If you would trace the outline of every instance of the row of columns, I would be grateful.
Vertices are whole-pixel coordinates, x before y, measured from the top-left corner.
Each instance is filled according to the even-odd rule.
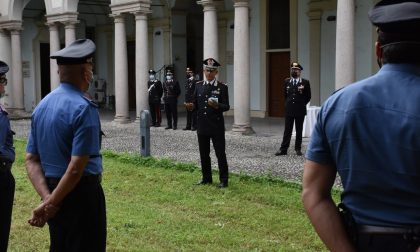
[[[115,61],[115,115],[114,122],[125,123],[130,122],[129,109],[128,76],[127,45],[125,23],[125,16],[131,13],[115,13],[110,16],[114,18],[115,32],[115,53],[114,57]],[[142,110],[148,109],[148,90],[147,86],[149,62],[148,49],[148,27],[147,16],[151,11],[147,8],[130,14],[135,15],[136,37],[135,49],[136,55],[135,54],[136,90],[136,121],[140,120],[140,114]]]
[[[7,93],[10,98],[7,105],[11,112],[16,114],[24,112],[24,92],[22,70],[21,31],[22,31],[22,22],[18,21],[12,21],[9,23],[3,23],[0,28],[1,36],[5,46],[9,43],[4,42],[10,38],[10,48],[6,49],[2,48],[4,50],[4,54],[7,52],[11,52],[11,55],[1,55],[1,56],[5,58],[1,60],[5,61],[10,67],[9,77],[12,81],[9,81],[10,89],[8,86],[8,90],[13,89]]]
[[[249,72],[250,67],[249,46],[249,0],[234,0],[235,16],[234,45],[235,43],[234,52],[234,123],[232,129],[232,131],[244,134],[249,134],[253,133],[250,121],[250,80]],[[196,2],[203,6],[204,17],[203,38],[203,55],[205,59],[211,57],[219,60],[217,13],[217,2],[212,0],[204,0]]]
[[[47,24],[49,28],[50,42],[50,54],[60,50],[60,32],[59,34],[60,27],[60,23],[64,24],[65,34],[65,46],[67,46],[76,40],[76,25],[78,22],[74,17],[70,20],[56,21],[57,17],[55,15],[53,20],[48,20],[47,16]],[[58,66],[55,59],[50,59],[50,79],[51,91],[58,87],[60,82],[58,72]]]

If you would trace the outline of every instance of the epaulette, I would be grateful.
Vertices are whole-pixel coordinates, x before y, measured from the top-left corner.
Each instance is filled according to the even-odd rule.
[[[196,84],[203,84],[205,82],[202,80],[198,81],[197,80]]]
[[[216,81],[219,83],[217,84],[226,85],[228,84],[220,81]]]
[[[90,105],[95,107],[96,108],[100,107],[98,106],[99,105],[94,102],[94,101],[87,97],[83,95],[81,96],[86,100],[86,102],[87,100]]]
[[[0,113],[5,113],[3,114],[8,115],[8,113],[5,108],[1,105],[0,106]]]

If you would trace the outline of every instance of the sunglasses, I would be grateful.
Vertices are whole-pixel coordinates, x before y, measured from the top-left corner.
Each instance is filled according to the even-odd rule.
[[[0,84],[5,85],[7,85],[7,78],[5,77],[1,77],[0,80]]]

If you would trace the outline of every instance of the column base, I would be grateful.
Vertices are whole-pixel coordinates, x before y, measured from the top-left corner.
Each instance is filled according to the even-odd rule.
[[[232,132],[244,135],[254,135],[255,133],[255,132],[250,125],[243,125],[233,124],[232,128]]]
[[[121,116],[115,116],[113,122],[121,124],[126,124],[131,122],[130,118],[129,117]]]
[[[30,119],[31,117],[31,113],[26,112],[22,107],[22,109],[14,108],[7,108],[8,115],[9,119],[13,120],[20,119]]]

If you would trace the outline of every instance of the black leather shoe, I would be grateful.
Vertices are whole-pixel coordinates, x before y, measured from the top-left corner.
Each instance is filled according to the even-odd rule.
[[[282,151],[280,150],[276,152],[275,155],[276,156],[283,155],[287,155],[287,151]]]
[[[212,184],[212,182],[210,181],[201,180],[199,181],[194,185],[201,185]]]
[[[218,188],[227,188],[228,187],[228,183],[226,182],[221,182],[220,184],[219,182]]]
[[[192,129],[187,127],[185,128],[181,129],[185,131],[187,130],[191,130]]]
[[[175,126],[174,125],[173,130],[177,130],[177,127]]]
[[[197,129],[196,128],[192,128],[191,131],[196,131]]]
[[[302,150],[296,150],[296,155],[301,156],[303,155],[301,151]]]
[[[173,129],[172,128],[171,126],[167,126],[166,128],[165,126],[165,130],[169,129]]]

